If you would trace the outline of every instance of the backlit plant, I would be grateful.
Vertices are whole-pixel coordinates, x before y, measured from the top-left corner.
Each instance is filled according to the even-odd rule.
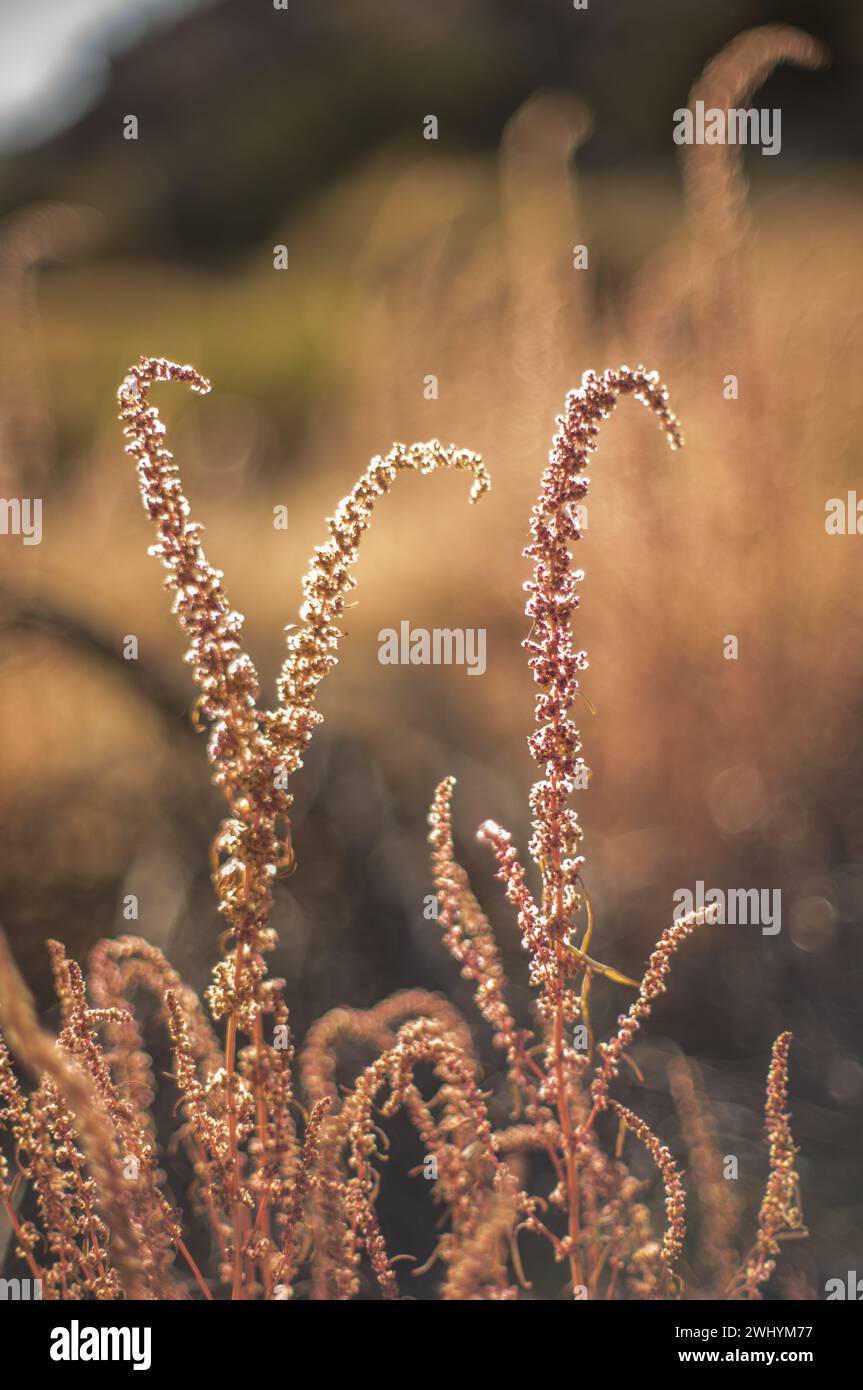
[[[9,1158],[0,1160],[0,1198],[15,1235],[16,1254],[50,1298],[312,1298],[402,1297],[407,1278],[386,1245],[377,1210],[383,1154],[379,1119],[403,1110],[418,1134],[442,1217],[439,1241],[422,1259],[440,1262],[439,1296],[452,1300],[530,1298],[519,1242],[541,1240],[574,1298],[674,1298],[687,1293],[677,1269],[686,1236],[684,1182],[672,1154],[641,1118],[611,1095],[636,1034],[664,989],[673,954],[694,930],[712,920],[713,908],[673,921],[661,934],[639,984],[595,957],[593,911],[582,881],[581,828],[570,799],[589,777],[571,714],[587,656],[573,647],[571,622],[582,577],[571,557],[599,428],[622,396],[630,395],[654,412],[673,448],[683,442],[661,381],[641,368],[589,373],[566,400],[530,524],[526,652],[538,691],[530,750],[541,774],[530,792],[536,894],[506,830],[489,821],[479,828],[517,915],[535,1000],[532,1028],[520,1026],[511,1010],[493,931],[456,859],[451,820],[452,777],[438,787],[429,819],[439,927],[504,1058],[513,1101],[508,1124],[493,1124],[471,1030],[451,1002],[420,989],[400,992],[370,1010],[335,1009],[312,1027],[298,1060],[293,1053],[286,982],[269,977],[265,958],[276,942],[269,920],[276,880],[295,863],[288,784],[321,717],[315,707],[316,687],[337,662],[340,626],[362,532],[399,471],[468,470],[474,502],[490,485],[480,457],[436,442],[394,447],[372,463],[329,521],[329,538],[311,557],[298,624],[290,628],[275,709],[260,709],[257,672],[240,645],[242,618],[228,604],[220,573],[207,560],[150,392],[153,382],[179,380],[204,393],[209,385],[192,368],[148,357],[130,370],[119,391],[128,452],[136,460],[141,490],[199,691],[195,718],[207,729],[209,760],[230,811],[212,842],[212,877],[225,927],[205,1010],[154,945],[134,936],[102,941],[92,951],[87,979],[58,943],[49,944],[63,1023],[56,1039],[40,1028],[30,996],[0,941],[0,1078],[0,1123],[10,1139]],[[732,1259],[729,1199],[715,1183],[702,1195],[718,1242],[714,1296],[759,1298],[785,1235],[803,1230],[787,1107],[788,1032],[774,1044],[765,1105],[770,1171],[754,1246],[743,1261]],[[157,1085],[132,997],[141,989],[154,993],[171,1042],[183,1144],[195,1173],[188,1204],[180,1211],[160,1167],[160,1139],[152,1112]],[[594,982],[636,991],[612,1038],[595,1044],[589,998]],[[661,1175],[665,1198],[663,1230],[655,1227],[645,1188],[622,1158],[626,1131],[643,1145]],[[710,1143],[688,1075],[676,1079],[700,1175],[710,1171]],[[347,1039],[364,1043],[377,1055],[344,1093],[336,1083],[338,1049]],[[210,1262],[192,1256],[203,1226],[210,1232]],[[10,1050],[33,1078],[29,1090],[13,1071]],[[24,1183],[33,1215],[20,1215]]]

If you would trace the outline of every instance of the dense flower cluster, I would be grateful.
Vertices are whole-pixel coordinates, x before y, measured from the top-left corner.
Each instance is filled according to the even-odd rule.
[[[667,1224],[659,1252],[659,1257],[667,1281],[673,1273],[673,1268],[682,1251],[685,1234],[685,1193],[678,1169],[668,1148],[659,1141],[643,1120],[618,1102],[614,1102],[614,1107],[624,1123],[644,1144],[662,1175],[666,1196],[665,1200]]]
[[[618,1033],[607,1043],[600,1043],[597,1050],[602,1062],[590,1087],[596,1108],[603,1108],[607,1103],[609,1083],[618,1075],[621,1060],[631,1046],[642,1021],[647,1017],[656,998],[665,991],[672,958],[679,946],[698,926],[716,922],[718,915],[717,906],[709,906],[675,920],[663,931],[651,955],[636,998],[626,1015],[620,1017]]]
[[[798,1151],[794,1143],[787,1111],[788,1060],[792,1034],[786,1031],[775,1040],[768,1074],[765,1113],[765,1126],[769,1148],[769,1175],[759,1214],[758,1231],[755,1244],[734,1287],[738,1295],[753,1300],[762,1298],[761,1287],[773,1273],[783,1236],[803,1233],[803,1221],[795,1159]]]
[[[544,773],[529,795],[534,824],[530,852],[542,876],[541,929],[555,961],[544,982],[549,1008],[576,1014],[565,980],[565,954],[560,947],[570,944],[581,902],[579,884],[582,832],[576,812],[566,804],[578,786],[585,786],[589,772],[581,756],[580,733],[569,715],[579,689],[578,675],[588,667],[586,653],[573,647],[571,620],[579,602],[578,591],[584,572],[573,568],[570,545],[581,537],[578,508],[588,494],[589,480],[583,472],[596,445],[600,422],[608,418],[621,396],[630,394],[656,414],[673,448],[682,445],[681,429],[668,407],[668,393],[655,373],[625,367],[598,375],[586,371],[580,388],[567,396],[531,518],[531,542],[523,554],[534,562],[533,578],[525,585],[529,595],[525,611],[533,626],[524,644],[533,678],[540,689],[535,702],[536,731],[529,738],[530,753]]]

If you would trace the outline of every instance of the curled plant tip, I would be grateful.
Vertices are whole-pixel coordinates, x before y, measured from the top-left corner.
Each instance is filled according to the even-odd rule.
[[[769,1279],[775,1268],[782,1238],[805,1233],[799,1194],[799,1177],[795,1168],[797,1149],[794,1143],[787,1106],[788,1096],[788,1063],[792,1034],[787,1031],[779,1035],[773,1045],[767,1080],[765,1108],[765,1127],[769,1148],[769,1175],[759,1214],[757,1238],[732,1291],[733,1295],[753,1300],[762,1298],[760,1287]]]
[[[691,89],[689,100],[690,110],[700,101],[706,109],[718,109],[723,112],[749,104],[756,91],[780,64],[789,63],[801,68],[815,70],[828,64],[831,56],[825,45],[804,31],[790,25],[772,24],[747,30],[735,37],[712,59]],[[698,218],[699,232],[707,238],[710,246],[736,227],[739,233],[745,195],[745,184],[739,147],[733,143],[693,144],[683,147],[684,176],[693,211]]]
[[[647,1149],[660,1172],[665,1190],[665,1204],[667,1224],[659,1252],[659,1258],[665,1277],[665,1285],[671,1284],[674,1279],[674,1265],[682,1252],[686,1232],[685,1219],[685,1192],[679,1171],[671,1154],[643,1120],[626,1107],[615,1101],[612,1104],[626,1126],[637,1136]]]
[[[362,534],[369,527],[377,500],[391,490],[399,471],[416,471],[425,475],[444,468],[472,473],[470,500],[475,503],[492,485],[479,455],[434,441],[407,446],[397,443],[385,457],[376,457],[328,521],[330,539],[314,551],[302,583],[304,599],[300,612],[301,625],[287,630],[287,655],[278,682],[279,709],[263,714],[263,724],[288,774],[301,766],[304,749],[322,717],[314,708],[317,686],[337,663],[338,644],[342,635],[338,622],[345,608],[346,597],[357,584],[351,570],[357,559]]]
[[[693,243],[706,266],[712,304],[727,315],[729,293],[736,295],[740,253],[747,229],[745,176],[739,144],[727,142],[714,144],[687,144],[683,150],[683,176],[693,224]],[[781,24],[770,24],[744,31],[735,37],[713,58],[691,90],[688,105],[692,111],[700,101],[706,111],[716,109],[724,112],[749,105],[755,92],[782,62],[813,71],[830,63],[830,52],[821,42],[797,27]]]
[[[118,393],[128,452],[136,461],[144,509],[157,526],[157,542],[150,551],[167,569],[166,587],[176,592],[173,611],[191,644],[186,657],[202,695],[198,709],[210,725],[209,755],[214,768],[214,782],[223,788],[231,804],[250,805],[272,818],[287,811],[289,803],[284,792],[273,786],[273,759],[257,724],[258,677],[250,658],[239,647],[243,616],[231,609],[224,591],[221,572],[210,564],[201,545],[202,525],[189,519],[190,509],[172,453],[164,446],[165,431],[157,409],[148,403],[153,382],[181,381],[200,393],[209,392],[209,383],[192,366],[182,366],[160,358],[144,358],[127,373]]]
[[[691,90],[691,101],[701,100],[708,106],[727,108],[748,103],[756,91],[780,64],[789,63],[805,69],[814,70],[830,64],[830,52],[826,45],[803,30],[787,24],[768,24],[743,31],[732,39],[707,65]]]
[[[360,1247],[364,1248],[384,1298],[398,1298],[398,1286],[373,1211],[378,1178],[373,1163],[379,1152],[379,1132],[374,1118],[381,1091],[390,1090],[380,1112],[387,1117],[403,1107],[438,1168],[436,1191],[448,1208],[450,1228],[440,1247],[447,1264],[455,1258],[463,1242],[473,1239],[495,1184],[508,1181],[508,1169],[497,1156],[485,1103],[477,1082],[475,1062],[466,1057],[458,1041],[436,1020],[422,1018],[403,1024],[393,1045],[363,1071],[320,1142],[323,1172],[330,1175],[321,1192],[327,1202],[340,1185],[342,1195],[328,1223],[331,1231],[336,1228],[338,1213],[348,1241],[339,1240],[334,1253],[339,1266],[328,1274],[329,1296],[342,1297],[356,1291],[355,1273]],[[420,1064],[430,1065],[442,1087],[438,1098],[445,1110],[439,1121],[416,1087],[413,1073]],[[333,1247],[324,1245],[320,1256],[330,1266],[334,1257]],[[341,1176],[341,1150],[347,1150],[349,1174]]]
[[[106,1025],[106,1036],[110,1046],[106,1059],[126,1099],[137,1105],[142,1112],[152,1103],[155,1085],[150,1059],[145,1051],[139,1023],[131,1011],[130,1000],[143,987],[163,1003],[166,990],[171,990],[184,1014],[193,1055],[207,1076],[221,1064],[218,1040],[196,993],[184,983],[157,946],[140,937],[126,935],[98,941],[89,953],[88,986],[93,1000],[102,1010],[113,1009],[126,1011],[122,1022]],[[167,1015],[163,1012],[163,1021],[167,1023]]]
[[[456,1039],[467,1057],[474,1058],[474,1049],[470,1030],[460,1012],[445,997],[420,989],[398,991],[369,1009],[338,1008],[328,1011],[309,1028],[300,1058],[300,1073],[305,1094],[315,1105],[321,1098],[329,1098],[334,1105],[340,1096],[337,1078],[339,1044],[348,1041],[365,1045],[376,1055],[395,1045],[397,1026],[412,1018],[434,1019]]]

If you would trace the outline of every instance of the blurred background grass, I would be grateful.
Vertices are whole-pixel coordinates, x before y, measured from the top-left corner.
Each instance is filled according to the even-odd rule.
[[[468,999],[421,908],[429,887],[423,816],[437,779],[457,774],[456,827],[466,863],[498,922],[519,1008],[529,1003],[517,933],[472,833],[490,815],[526,844],[532,687],[522,657],[526,521],[562,397],[586,368],[640,361],[661,371],[687,432],[687,449],[671,456],[646,413],[625,405],[603,434],[578,561],[587,571],[578,639],[591,655],[582,725],[592,785],[580,798],[587,870],[606,960],[636,975],[682,886],[781,888],[782,933],[732,927],[690,942],[638,1059],[650,1094],[638,1106],[678,1148],[664,1065],[678,1044],[696,1059],[715,1104],[723,1151],[738,1153],[750,1215],[763,1175],[758,1112],[771,1039],[793,1028],[793,1107],[811,1241],[794,1245],[789,1262],[813,1288],[859,1264],[863,874],[861,538],[825,535],[824,502],[857,486],[861,432],[861,13],[857,4],[742,0],[716,7],[614,0],[577,13],[562,0],[353,1],[275,11],[267,3],[151,4],[129,17],[96,0],[53,68],[47,58],[65,7],[0,5],[11,53],[45,58],[26,108],[0,110],[0,493],[44,498],[43,544],[0,537],[0,790],[2,921],[46,1011],[51,1006],[44,938],[61,937],[79,957],[97,937],[131,927],[159,943],[191,984],[205,985],[218,934],[206,849],[222,810],[188,719],[191,689],[118,426],[113,395],[127,365],[145,352],[193,362],[215,385],[206,401],[163,389],[157,397],[210,558],[223,569],[266,689],[271,689],[308,556],[336,503],[371,457],[397,439],[438,437],[483,451],[495,489],[474,512],[461,478],[400,479],[366,539],[340,667],[322,690],[323,725],[295,787],[298,873],[278,889],[276,973],[286,975],[296,1034],[334,1004],[367,1005],[395,987],[422,984]],[[743,151],[749,203],[721,231],[699,218],[670,130],[704,64],[743,28],[774,21],[797,24],[831,48],[828,69],[778,68],[752,103],[782,109],[782,155]],[[379,666],[377,632],[400,623],[488,629],[487,670]],[[608,1027],[627,999],[611,989],[595,1020]],[[589,271],[571,268],[575,243],[589,247]],[[125,635],[139,637],[139,661],[121,660]],[[127,893],[140,899],[138,924],[121,917]],[[285,243],[291,268],[273,270],[273,246]],[[722,398],[727,373],[739,376],[740,400]],[[121,138],[125,115],[139,117],[139,140]],[[427,113],[441,122],[436,143],[421,137]],[[739,660],[723,660],[725,635],[739,637]],[[271,525],[277,504],[290,508],[287,532]],[[423,398],[427,374],[438,377],[439,399]]]

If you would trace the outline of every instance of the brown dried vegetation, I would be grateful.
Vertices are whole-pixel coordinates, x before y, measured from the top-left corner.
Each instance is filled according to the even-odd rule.
[[[179,380],[201,393],[210,388],[193,368],[146,357],[126,376],[119,393],[125,431],[180,625],[186,635],[213,775],[230,808],[213,841],[212,876],[225,928],[207,999],[213,1023],[155,946],[129,936],[95,946],[87,978],[56,942],[50,946],[62,1019],[57,1038],[42,1030],[25,985],[0,941],[0,1120],[10,1155],[0,1162],[0,1199],[15,1233],[17,1255],[50,1298],[311,1298],[403,1297],[408,1291],[376,1214],[385,1145],[379,1121],[402,1110],[426,1151],[422,1170],[441,1209],[439,1296],[453,1300],[530,1298],[518,1242],[543,1241],[572,1298],[668,1298],[686,1294],[677,1268],[686,1236],[684,1186],[676,1161],[645,1122],[610,1094],[636,1034],[664,989],[673,955],[695,929],[711,921],[711,908],[673,922],[662,932],[639,985],[590,953],[595,922],[582,878],[581,827],[569,800],[589,776],[571,714],[587,656],[573,648],[571,623],[582,573],[571,566],[587,463],[600,427],[622,396],[632,396],[655,414],[673,448],[683,441],[660,380],[641,368],[589,373],[566,400],[531,519],[528,660],[538,690],[530,751],[540,770],[530,795],[535,892],[506,830],[489,821],[479,829],[518,917],[535,1000],[531,1030],[515,1022],[492,930],[455,856],[451,817],[452,778],[437,788],[429,821],[439,926],[505,1061],[513,1099],[508,1124],[493,1124],[469,1027],[449,1002],[420,990],[402,992],[367,1011],[337,1009],[312,1028],[296,1067],[284,981],[268,977],[266,956],[275,943],[269,917],[275,882],[294,867],[288,784],[321,717],[315,708],[316,688],[335,663],[352,566],[375,505],[401,470],[457,469],[472,473],[472,501],[490,486],[480,458],[437,442],[395,447],[372,463],[329,521],[329,539],[312,556],[298,625],[289,628],[276,709],[260,710],[257,674],[240,644],[241,622],[206,556],[149,390],[156,381]],[[723,1242],[713,1295],[760,1298],[784,1235],[802,1231],[793,1146],[786,1109],[789,1033],[775,1043],[765,1105],[771,1169],[753,1249],[738,1271],[729,1267],[728,1204],[706,1181],[704,1201]],[[134,1004],[140,989],[152,992],[170,1037],[179,1124],[171,1142],[184,1148],[195,1175],[183,1212],[168,1193],[152,1106],[157,1085]],[[594,984],[637,991],[614,1036],[595,1046],[589,999]],[[654,1226],[647,1187],[622,1156],[626,1130],[636,1136],[656,1165],[665,1194],[664,1230]],[[677,1093],[700,1179],[716,1168],[693,1088],[677,1077]],[[346,1038],[369,1047],[376,1056],[343,1094],[336,1082],[337,1051]],[[23,1186],[35,1193],[35,1221],[18,1219]],[[550,1196],[541,1196],[535,1179],[540,1170],[554,1175]],[[33,1078],[29,1090],[15,1076],[10,1051]],[[209,1249],[209,1259],[196,1261],[188,1246]],[[622,1122],[615,1143],[610,1111]]]

